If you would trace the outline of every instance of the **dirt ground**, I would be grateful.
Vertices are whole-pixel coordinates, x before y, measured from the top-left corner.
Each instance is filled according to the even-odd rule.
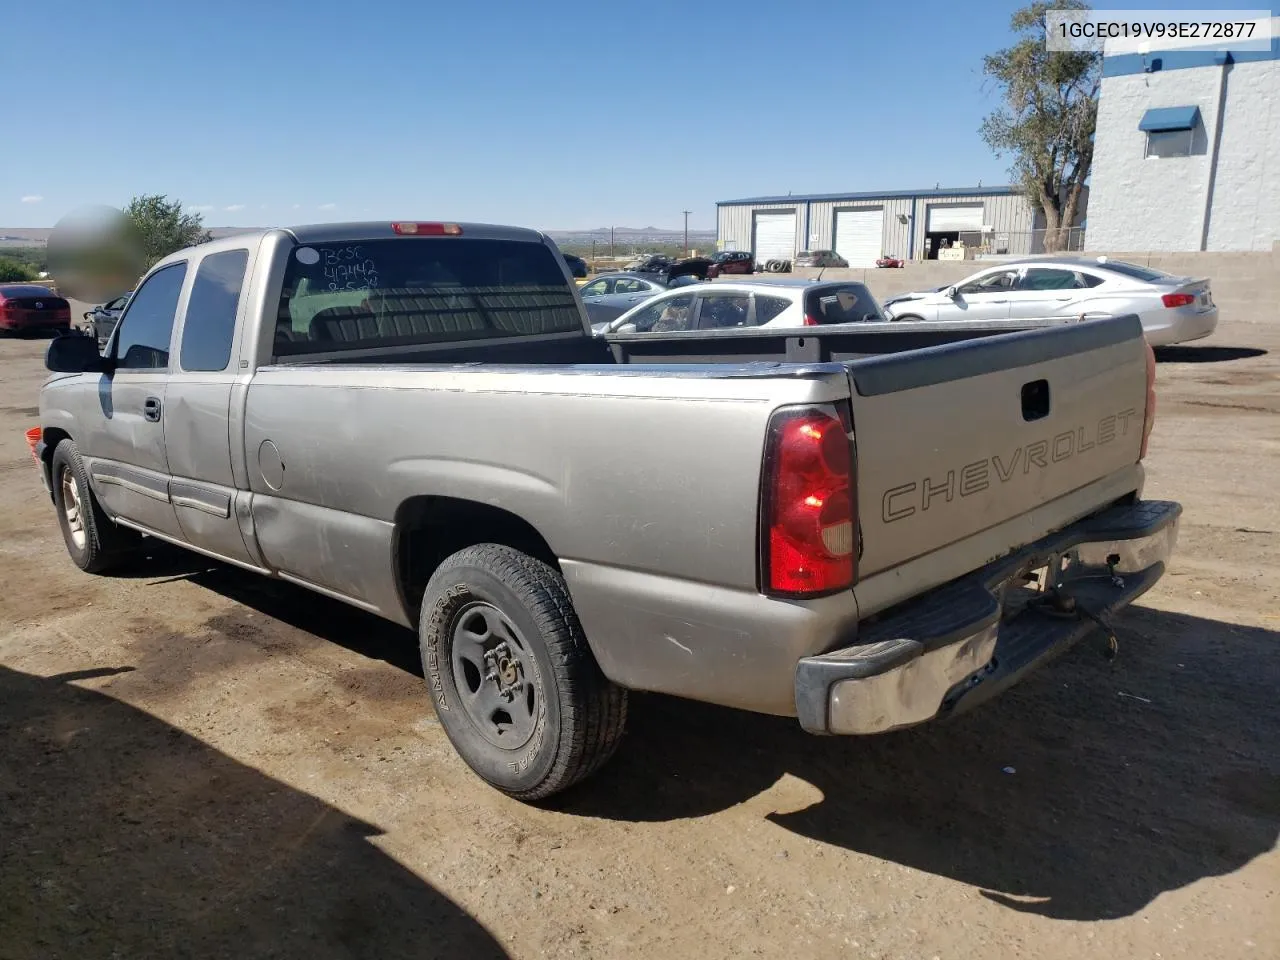
[[[791,722],[650,696],[635,696],[628,740],[604,773],[545,810],[520,805],[483,786],[454,755],[428,708],[413,635],[333,601],[168,549],[122,577],[91,578],[71,566],[21,433],[35,421],[43,342],[0,342],[0,958],[276,957],[807,957],[1274,958],[1280,955],[1280,496],[1280,324],[1226,322],[1205,346],[1165,351],[1159,369],[1160,410],[1149,462],[1148,496],[1179,499],[1187,508],[1178,553],[1167,578],[1121,621],[1119,659],[1107,662],[1100,639],[1084,643],[992,704],[951,723],[868,739],[812,739]]]

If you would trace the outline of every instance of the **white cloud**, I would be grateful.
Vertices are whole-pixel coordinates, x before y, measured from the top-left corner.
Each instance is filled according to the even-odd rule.
[[[259,209],[266,210],[267,208],[267,204],[263,203],[262,205],[261,203]]]
[[[202,204],[198,205],[189,205],[185,208],[191,212],[200,212],[198,213],[210,212],[215,209],[214,205],[208,204]]]
[[[336,209],[337,205],[336,203],[324,203],[319,206],[319,210],[332,210]]]
[[[21,198],[21,202],[25,204],[36,204],[42,202],[44,198],[42,195],[26,195]]]
[[[296,203],[292,205],[292,209],[297,210],[301,208],[301,204]]]
[[[224,209],[227,212],[235,212],[240,211],[245,209],[245,204],[239,203],[227,205]]]

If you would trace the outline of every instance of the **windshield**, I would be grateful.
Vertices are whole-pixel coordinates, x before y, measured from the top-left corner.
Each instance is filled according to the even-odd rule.
[[[524,241],[413,238],[309,245],[291,251],[277,314],[276,355],[289,355],[410,344],[579,332],[584,330],[573,291],[550,248],[538,243]]]

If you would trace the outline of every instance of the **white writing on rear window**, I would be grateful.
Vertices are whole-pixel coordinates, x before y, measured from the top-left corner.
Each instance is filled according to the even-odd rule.
[[[375,261],[362,255],[361,246],[350,246],[325,248],[323,274],[329,290],[359,290],[376,289],[378,285],[378,270]]]

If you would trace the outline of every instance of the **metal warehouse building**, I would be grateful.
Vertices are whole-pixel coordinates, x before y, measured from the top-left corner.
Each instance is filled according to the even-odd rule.
[[[1043,214],[1014,186],[986,187],[862,193],[780,196],[724,201],[717,204],[717,241],[720,250],[751,250],[759,264],[772,259],[792,260],[798,251],[834,249],[853,266],[871,266],[883,255],[932,260],[945,240],[953,245],[960,242],[982,253],[1020,255],[1043,252]],[[1076,223],[1083,221],[1086,205],[1082,202]],[[1071,235],[1079,240],[1079,230]]]

